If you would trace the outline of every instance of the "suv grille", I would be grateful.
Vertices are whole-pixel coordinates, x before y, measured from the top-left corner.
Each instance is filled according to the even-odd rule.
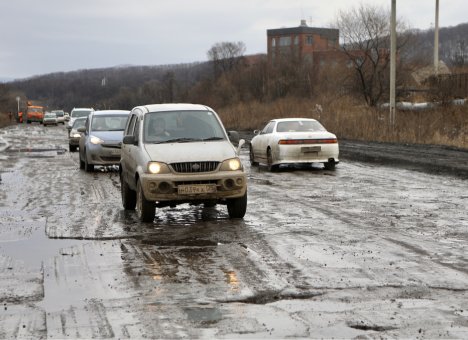
[[[215,171],[219,164],[219,162],[218,162],[212,161],[214,162],[193,162],[173,163],[169,165],[174,169],[175,172],[182,173],[195,173],[210,172]]]

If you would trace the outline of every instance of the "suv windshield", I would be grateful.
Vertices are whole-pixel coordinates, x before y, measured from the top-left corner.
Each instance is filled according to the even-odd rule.
[[[71,112],[71,117],[75,118],[80,117],[86,117],[92,112],[89,110],[75,110]]]
[[[180,142],[184,142],[208,140],[222,140],[226,139],[224,132],[218,120],[213,112],[209,111],[169,111],[167,112],[152,112],[145,115],[143,137],[144,142],[149,143]]]

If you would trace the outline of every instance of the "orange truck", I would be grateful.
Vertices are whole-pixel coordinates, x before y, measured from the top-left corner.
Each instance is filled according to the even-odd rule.
[[[41,123],[43,122],[44,112],[44,108],[41,106],[29,105],[29,102],[27,107],[26,114],[26,121],[29,125],[32,122],[37,122]]]

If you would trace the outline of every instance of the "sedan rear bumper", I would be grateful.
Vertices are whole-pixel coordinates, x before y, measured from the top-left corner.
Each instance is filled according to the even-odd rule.
[[[338,144],[319,144],[315,145],[279,145],[273,156],[273,164],[300,163],[320,163],[329,162],[332,158],[336,164],[339,163],[339,149]]]

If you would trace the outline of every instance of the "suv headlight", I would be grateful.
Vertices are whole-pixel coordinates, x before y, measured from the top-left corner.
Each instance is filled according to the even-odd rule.
[[[224,161],[223,162],[220,169],[222,171],[235,171],[243,169],[242,163],[241,163],[240,159],[236,157],[237,158],[228,159]]]
[[[101,139],[95,136],[90,136],[90,142],[93,144],[101,144],[105,142]]]
[[[170,171],[167,165],[167,164],[160,162],[149,162],[147,168],[149,173],[154,174],[162,174],[169,173]]]

